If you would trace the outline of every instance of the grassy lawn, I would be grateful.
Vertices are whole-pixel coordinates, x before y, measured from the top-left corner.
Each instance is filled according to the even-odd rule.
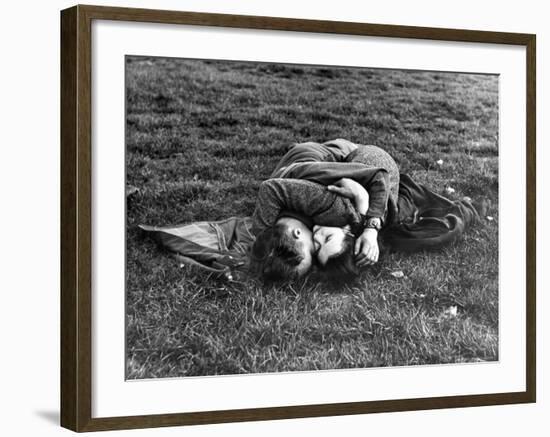
[[[486,361],[498,360],[498,77],[481,75],[366,69],[348,69],[134,57],[127,60],[127,183],[139,189],[127,206],[127,378],[145,378]],[[138,232],[137,224],[166,225],[252,214],[257,189],[292,142],[329,140],[343,137],[357,143],[378,145],[386,149],[412,178],[451,198],[484,196],[489,202],[488,216],[456,244],[437,252],[413,254],[385,253],[376,266],[364,272],[357,283],[339,288],[309,278],[292,285],[264,287],[253,281],[226,283],[179,264]],[[392,272],[403,271],[402,278],[392,276]]]

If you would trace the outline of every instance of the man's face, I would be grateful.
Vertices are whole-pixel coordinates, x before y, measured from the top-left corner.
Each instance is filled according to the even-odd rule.
[[[296,271],[300,276],[304,274],[311,268],[313,260],[314,245],[313,243],[312,232],[304,223],[297,219],[293,218],[288,218],[280,218],[277,223],[285,225],[286,229],[285,231],[295,244],[296,249],[301,252],[304,258],[300,264],[296,267]]]

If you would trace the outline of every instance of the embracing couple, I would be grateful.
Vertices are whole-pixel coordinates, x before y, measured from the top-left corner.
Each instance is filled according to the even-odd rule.
[[[315,264],[334,275],[356,276],[359,268],[376,263],[379,255],[378,234],[396,215],[399,184],[399,172],[396,163],[388,153],[375,146],[359,146],[345,140],[339,139],[321,144],[312,142],[293,145],[280,161],[268,180],[261,183],[253,219],[253,232],[256,237],[252,253],[252,262],[267,279],[285,279],[303,275]]]
[[[452,201],[416,183],[408,175],[401,174],[393,158],[379,147],[359,145],[340,139],[321,143],[310,142],[294,144],[282,158],[269,178],[260,185],[253,217],[235,218],[214,222],[199,222],[176,227],[160,227],[140,226],[144,231],[152,232],[161,244],[179,256],[181,260],[203,267],[212,272],[245,268],[269,280],[289,280],[305,275],[314,264],[334,278],[350,279],[356,276],[361,268],[378,262],[380,240],[393,249],[408,251],[437,248],[456,240],[479,216],[469,199]]]

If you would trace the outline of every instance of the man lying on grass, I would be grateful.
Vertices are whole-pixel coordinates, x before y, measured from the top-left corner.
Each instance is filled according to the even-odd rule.
[[[351,272],[356,273],[358,267],[376,262],[378,258],[377,228],[388,215],[387,204],[395,205],[399,175],[396,164],[386,152],[373,146],[358,146],[346,140],[336,140],[323,143],[303,143],[293,145],[283,157],[271,175],[273,182],[265,183],[265,191],[284,178],[310,179],[309,188],[312,193],[320,194],[329,204],[334,206],[332,221],[329,214],[320,218],[318,224],[328,224],[332,227],[316,227],[314,244],[311,229],[305,223],[316,224],[314,207],[299,205],[304,181],[289,180],[283,183],[287,197],[279,197],[277,207],[273,199],[262,208],[263,199],[258,198],[256,212],[263,211],[262,221],[252,227],[252,219],[235,217],[217,222],[201,222],[175,227],[155,227],[140,225],[141,229],[150,233],[165,247],[172,251],[182,263],[196,265],[213,273],[223,273],[229,268],[241,267],[249,264],[247,247],[251,247],[258,233],[263,235],[254,252],[259,255],[267,237],[274,234],[270,229],[280,229],[279,224],[294,224],[296,228],[295,234],[310,247],[314,245],[322,263],[341,267],[346,274]],[[272,269],[273,276],[283,280],[285,272],[290,273],[287,279],[304,274],[311,267],[312,251],[302,253],[308,260],[295,272],[271,256],[255,256],[254,270],[262,274],[262,266],[272,259],[282,268],[282,274],[277,274],[277,269]],[[368,213],[373,221],[369,230],[359,234],[358,242],[351,243],[351,228],[345,224],[355,224],[354,232],[361,227],[359,222],[366,223]],[[345,251],[345,258],[334,257],[333,249],[343,254],[337,242],[342,240],[346,246],[355,244],[356,258],[351,251]],[[344,220],[338,212],[337,205],[347,204],[341,211],[348,211],[349,220]],[[375,167],[376,163],[388,163],[389,170]],[[354,184],[352,180],[340,180],[347,176],[358,180],[362,185]],[[351,156],[357,158],[356,163],[345,163]],[[328,189],[319,183],[335,184]],[[352,205],[342,194],[355,201]],[[359,205],[359,216],[353,205]],[[388,185],[395,187],[388,191]],[[266,276],[271,276],[266,269]]]

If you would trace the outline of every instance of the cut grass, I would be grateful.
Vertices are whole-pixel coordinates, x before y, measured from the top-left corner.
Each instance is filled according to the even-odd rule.
[[[140,188],[127,205],[127,375],[128,379],[166,377],[488,361],[498,360],[498,80],[496,76],[451,73],[314,67],[290,65],[127,57],[127,183]],[[306,141],[324,141],[340,137],[359,143],[380,145],[396,158],[402,171],[442,194],[448,186],[456,190],[450,197],[486,197],[493,221],[482,221],[459,242],[438,252],[413,254],[385,253],[376,266],[364,272],[356,283],[339,288],[321,281],[314,275],[295,284],[265,286],[252,280],[236,283],[222,282],[192,268],[183,267],[136,231],[137,224],[165,225],[201,220],[212,220],[252,214],[258,185],[267,177],[290,143]],[[401,270],[405,277],[395,279],[390,273]]]

